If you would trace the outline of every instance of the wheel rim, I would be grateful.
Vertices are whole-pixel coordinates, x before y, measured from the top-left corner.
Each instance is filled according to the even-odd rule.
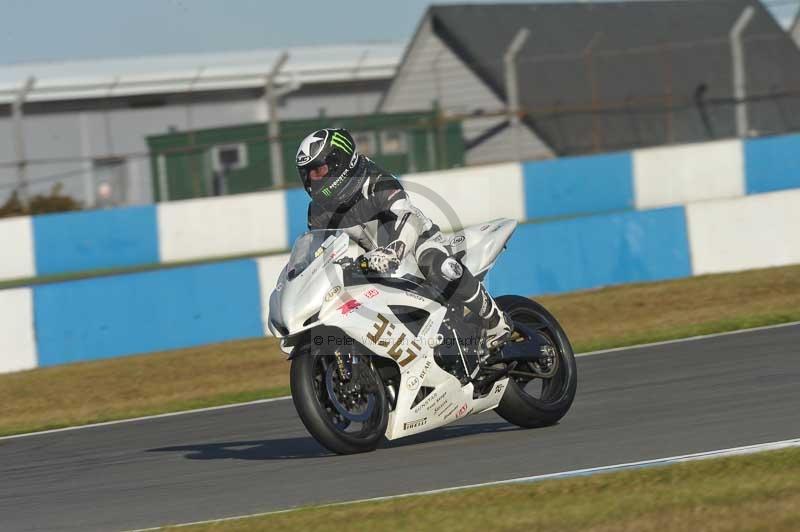
[[[507,312],[513,320],[535,328],[547,343],[555,349],[553,360],[554,367],[548,368],[533,362],[520,363],[516,369],[526,372],[553,375],[549,378],[539,377],[514,376],[513,379],[519,387],[521,392],[541,408],[553,407],[560,402],[568,392],[568,375],[569,367],[566,361],[566,355],[564,346],[560,340],[558,334],[550,324],[548,319],[532,309],[524,308],[515,308]]]
[[[328,422],[339,432],[348,436],[362,438],[374,435],[378,428],[383,412],[379,392],[381,384],[377,375],[369,363],[368,358],[356,355],[348,355],[345,362],[347,371],[344,380],[338,370],[336,360],[333,356],[316,356],[314,366],[314,388],[316,400],[323,411]]]

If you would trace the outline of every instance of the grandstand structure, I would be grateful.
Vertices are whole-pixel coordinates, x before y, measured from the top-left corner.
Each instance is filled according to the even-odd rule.
[[[318,116],[348,116],[373,113],[379,98],[391,80],[403,49],[402,44],[382,43],[203,54],[188,54],[102,60],[10,65],[0,67],[0,137],[11,141],[0,143],[0,203],[22,185],[29,195],[46,192],[56,183],[62,183],[65,193],[91,207],[107,202],[111,204],[146,204],[154,198],[146,138],[151,135],[268,121],[270,116],[266,87],[269,75],[275,91],[277,116],[282,120],[300,119]],[[282,54],[288,58],[279,65]]]

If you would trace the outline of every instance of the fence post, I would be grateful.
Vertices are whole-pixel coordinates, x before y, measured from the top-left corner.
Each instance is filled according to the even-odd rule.
[[[288,53],[284,51],[279,57],[273,66],[265,81],[265,97],[268,113],[268,140],[270,148],[271,171],[272,175],[273,186],[284,186],[282,143],[280,139],[280,127],[277,109],[278,99],[280,95],[276,89],[275,84],[275,78],[288,59]]]
[[[208,195],[208,176],[203,172],[203,180],[201,184],[200,177],[201,173],[198,168],[198,155],[195,151],[196,138],[194,122],[193,103],[193,94],[195,89],[195,85],[199,82],[206,68],[205,66],[200,66],[191,80],[186,94],[186,126],[188,138],[189,148],[187,152],[189,159],[189,165],[196,197],[200,195],[199,192],[202,184],[204,195]]]
[[[673,80],[671,46],[667,43],[662,47],[661,54],[664,66],[665,88],[664,94],[665,112],[665,141],[670,144],[674,143],[673,116]]]
[[[741,138],[747,136],[749,128],[748,121],[748,113],[746,99],[746,67],[744,61],[744,56],[742,38],[742,34],[754,16],[755,12],[753,6],[748,6],[743,11],[733,26],[730,32],[730,41],[733,65],[733,91],[736,109],[736,124],[737,136]]]
[[[159,197],[159,202],[165,202],[169,201],[169,188],[166,159],[165,155],[162,153],[157,156],[158,187]]]
[[[12,105],[12,116],[14,127],[15,148],[16,154],[18,186],[19,196],[20,202],[24,207],[28,207],[29,196],[27,176],[27,166],[23,122],[23,109],[25,101],[28,95],[33,88],[36,81],[34,77],[29,77],[20,89]]]
[[[583,51],[583,55],[587,77],[590,86],[591,96],[591,100],[592,144],[594,152],[600,152],[602,144],[599,122],[597,115],[599,104],[599,99],[594,59],[594,47],[603,35],[602,32],[596,32]]]
[[[80,113],[79,118],[80,129],[82,165],[84,170],[83,175],[84,197],[85,208],[90,208],[94,206],[96,202],[93,151],[91,147],[91,139],[89,117],[85,111]]]
[[[517,55],[527,40],[531,31],[527,28],[521,28],[512,40],[504,55],[505,84],[507,99],[507,113],[509,124],[511,125],[514,138],[516,156],[518,160],[522,158],[521,149],[522,143],[520,126],[521,126],[518,82],[517,69],[515,60]]]

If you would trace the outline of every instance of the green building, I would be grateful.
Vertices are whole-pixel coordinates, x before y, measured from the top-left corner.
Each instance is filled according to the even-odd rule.
[[[216,195],[252,192],[273,188],[276,181],[273,176],[266,123],[257,123],[237,126],[171,133],[147,137],[152,169],[154,194],[157,201],[173,200]],[[299,186],[294,161],[296,150],[303,138],[312,131],[325,127],[345,127],[353,133],[360,152],[372,157],[382,166],[396,175],[462,166],[464,161],[464,146],[461,125],[456,122],[439,122],[435,110],[427,113],[402,113],[281,121],[281,149],[283,156],[283,174],[285,187]]]

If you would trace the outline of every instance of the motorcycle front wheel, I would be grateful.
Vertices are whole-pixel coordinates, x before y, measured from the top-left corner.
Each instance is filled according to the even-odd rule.
[[[294,405],[306,429],[324,447],[337,454],[351,454],[372,451],[377,447],[385,434],[388,421],[389,407],[385,390],[379,375],[370,362],[369,357],[357,354],[329,355],[306,349],[291,361],[290,379],[291,393]]]
[[[573,402],[577,387],[577,366],[572,348],[565,332],[555,318],[542,305],[525,297],[508,295],[496,298],[498,306],[506,312],[514,322],[521,323],[537,331],[551,354],[544,362],[527,362],[516,365],[502,399],[495,411],[504,419],[522,428],[535,428],[555,424],[567,413]]]

